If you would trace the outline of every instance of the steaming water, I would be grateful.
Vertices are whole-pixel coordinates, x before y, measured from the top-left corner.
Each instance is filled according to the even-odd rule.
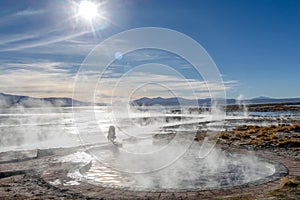
[[[76,146],[88,143],[106,143],[106,136],[109,125],[114,124],[112,117],[110,107],[78,107],[73,109],[78,114],[75,122],[72,108],[27,108],[5,109],[0,109],[0,152],[14,150],[18,150],[44,148],[65,147]],[[117,134],[119,141],[130,137],[130,135],[136,137],[149,137],[152,133],[163,132],[160,128],[165,127],[164,131],[168,132],[177,131],[193,131],[197,128],[196,123],[208,121],[210,119],[208,114],[168,114],[159,112],[159,110],[155,110],[150,113],[148,112],[137,112],[130,115],[130,120],[127,115],[119,116],[119,120]],[[258,112],[254,114],[257,116],[251,116],[251,112],[248,116],[233,114],[229,113],[226,118],[227,120],[225,127],[232,127],[237,125],[258,123],[254,120],[261,119]],[[138,125],[146,130],[142,133],[137,133],[133,126]],[[268,113],[267,119],[271,119],[274,117],[278,117],[278,113]],[[281,113],[280,118],[288,117],[299,118],[299,116],[284,115]],[[95,121],[92,121],[88,116],[92,114],[96,116]],[[276,123],[269,120],[263,124],[265,125]],[[219,127],[215,124],[211,124],[210,128]]]
[[[158,110],[147,112],[139,112],[131,113],[129,117],[125,114],[118,116],[118,120],[114,122],[110,107],[79,107],[77,108],[46,108],[40,109],[32,108],[4,109],[0,110],[0,152],[6,151],[78,146],[84,144],[100,144],[107,145],[106,138],[108,127],[113,124],[117,123],[117,141],[124,143],[122,148],[131,151],[138,149],[143,154],[153,147],[152,135],[159,133],[194,133],[199,127],[198,122],[204,123],[210,120],[210,114],[167,114]],[[159,171],[145,174],[130,174],[122,172],[133,167],[137,163],[131,162],[130,158],[123,156],[123,152],[105,148],[97,152],[101,162],[97,162],[90,156],[79,157],[76,153],[77,161],[85,162],[88,157],[93,163],[91,168],[82,178],[95,184],[118,187],[128,187],[132,189],[190,189],[197,188],[204,189],[237,185],[255,181],[274,174],[274,166],[253,156],[235,154],[215,149],[202,159],[198,159],[199,143],[194,143],[183,156],[171,165]],[[263,117],[239,114],[227,114],[225,127],[230,128],[238,125],[255,123]],[[212,122],[206,125],[208,130],[218,130],[223,129],[218,122]],[[264,125],[273,124],[272,118],[278,118],[277,113],[262,118],[269,120],[263,121]],[[131,142],[132,137],[138,138],[140,147],[136,148],[137,143]],[[143,132],[138,132],[135,126],[143,127]],[[91,116],[95,116],[95,121],[91,121]],[[160,155],[165,160],[168,155]],[[73,111],[78,114],[74,119]],[[284,120],[286,115],[280,115]],[[295,118],[299,116],[288,116]]]
[[[93,160],[93,166],[81,177],[90,183],[104,186],[128,188],[134,190],[146,190],[161,189],[166,190],[179,189],[207,189],[223,187],[227,187],[244,184],[262,179],[271,175],[275,172],[275,167],[271,164],[265,161],[261,160],[254,156],[248,155],[243,155],[235,153],[231,153],[214,148],[205,158],[199,159],[198,154],[200,147],[198,143],[194,143],[182,157],[163,169],[149,173],[138,174],[126,173],[119,170],[115,170],[115,166],[121,164],[124,169],[132,166],[130,159],[129,159],[123,163],[119,163],[118,160],[122,153],[121,151],[112,151],[112,149],[100,149],[101,156],[100,160]],[[147,165],[151,165],[150,161]]]
[[[291,112],[289,111],[277,111],[273,112],[275,111],[263,112],[256,112],[250,111],[252,112],[248,112],[246,116],[252,116],[269,117],[279,117],[286,116],[284,117],[293,116],[300,116],[300,112],[298,111]],[[232,115],[241,116],[245,116],[244,112],[231,112],[228,114]]]
[[[14,150],[25,150],[41,148],[69,147],[93,143],[105,143],[108,127],[114,123],[111,113],[111,109],[107,107],[77,107],[75,108],[31,108],[1,109],[0,112],[0,130],[1,134],[0,141],[0,152]],[[145,135],[150,134],[162,127],[165,123],[161,123],[162,116],[171,117],[175,115],[166,115],[163,113],[153,112],[150,117],[148,113],[136,113],[130,116],[130,121],[125,114],[124,117],[120,116],[121,120],[117,127],[124,132],[132,132],[133,136],[136,136],[133,127],[130,127],[128,121],[141,124],[145,121],[144,128],[149,130],[142,133]],[[170,126],[187,123],[189,124],[197,122],[194,118],[204,118],[204,116],[184,116],[182,115],[178,117],[187,118],[179,122],[173,121],[166,125]],[[121,130],[118,134],[118,139],[121,140],[130,136],[121,134]],[[91,114],[96,116],[95,121],[90,120]],[[146,118],[151,119],[150,124],[144,119]],[[77,114],[74,119],[73,111]]]

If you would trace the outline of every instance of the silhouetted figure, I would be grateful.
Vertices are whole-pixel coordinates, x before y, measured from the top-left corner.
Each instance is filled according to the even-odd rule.
[[[110,126],[109,128],[107,137],[108,141],[113,143],[114,145],[115,141],[114,141],[116,138],[115,127],[114,126]]]

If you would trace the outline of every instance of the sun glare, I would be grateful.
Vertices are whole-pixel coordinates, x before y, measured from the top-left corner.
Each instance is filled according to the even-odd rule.
[[[78,6],[78,15],[88,20],[91,20],[98,15],[98,9],[96,4],[90,1],[82,1]]]

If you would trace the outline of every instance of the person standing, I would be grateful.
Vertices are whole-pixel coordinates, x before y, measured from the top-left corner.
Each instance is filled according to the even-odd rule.
[[[115,127],[111,125],[110,127],[109,125],[108,135],[107,136],[108,142],[112,142],[114,145],[116,137]]]

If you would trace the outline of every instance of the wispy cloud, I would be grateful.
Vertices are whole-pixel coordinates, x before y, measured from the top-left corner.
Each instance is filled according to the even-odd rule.
[[[45,11],[43,10],[34,10],[28,9],[26,10],[21,10],[11,14],[10,15],[2,16],[0,20],[0,25],[3,26],[14,22],[21,19],[21,20],[25,17],[31,17],[37,15],[39,15],[45,13]]]
[[[65,19],[54,25],[33,27],[24,32],[6,35],[0,39],[0,52],[2,52],[0,63],[0,91],[33,96],[45,97],[49,96],[72,97],[74,83],[79,84],[76,91],[78,99],[90,101],[94,99],[85,99],[87,92],[94,91],[100,76],[99,67],[103,68],[106,63],[101,62],[108,56],[114,58],[114,53],[109,45],[104,51],[98,52],[94,65],[89,66],[85,73],[85,77],[80,81],[76,80],[76,74],[81,62],[95,46],[100,42],[92,33],[92,29],[84,27],[74,27],[74,23]],[[103,75],[96,90],[97,102],[110,102],[112,96],[119,99],[131,97],[136,98],[144,96],[152,97],[159,96],[167,97],[175,94],[178,96],[189,98],[206,98],[212,93],[218,93],[224,88],[216,83],[208,83],[195,76],[194,71],[187,73],[181,70],[190,70],[194,67],[179,56],[168,52],[149,49],[145,51],[137,51],[124,55],[123,59],[115,61]],[[162,65],[170,66],[180,74],[184,74],[184,76],[173,74],[160,68],[154,70],[151,66],[146,70],[134,71],[126,76],[122,75],[135,67],[146,63],[159,63]],[[15,22],[25,17],[35,16],[43,13],[43,11],[24,10],[6,17],[8,21]],[[113,45],[119,46],[121,52],[128,45],[133,45],[129,41],[115,40]],[[234,81],[225,81],[225,90],[230,90],[237,83]],[[0,19],[0,24],[6,21]],[[5,54],[10,56],[5,58]]]
[[[36,10],[26,9],[28,10],[23,10],[15,13],[10,16],[11,17],[17,16],[20,17],[29,16],[42,14],[46,11],[42,10]]]
[[[30,59],[28,60],[25,59],[17,62],[13,62],[10,60],[3,61],[0,65],[1,72],[0,77],[0,91],[10,93],[27,95],[31,96],[46,97],[50,95],[53,96],[60,96],[62,97],[67,96],[71,97],[72,93],[73,81],[76,73],[74,73],[73,68],[76,63],[71,63],[55,61],[39,59],[35,60]]]
[[[64,44],[75,45],[80,48],[95,42],[94,40],[90,40],[90,36],[94,37],[92,28],[87,24],[82,24],[75,21],[73,11],[58,12],[59,9],[65,9],[62,7],[58,7],[55,9],[50,6],[49,8],[45,9],[35,10],[31,9],[23,10],[1,17],[0,22],[2,29],[9,32],[9,35],[5,32],[0,33],[0,52],[25,51],[29,50],[38,53],[43,47],[49,51],[52,50],[54,51],[62,48],[59,44]],[[55,49],[55,45],[58,44],[58,45]],[[27,26],[24,22],[28,23]]]
[[[223,90],[230,91],[236,87],[237,81],[229,80],[224,81],[224,86],[214,83],[208,83],[203,80],[199,80],[191,78],[185,78],[179,75],[163,73],[156,73],[156,71],[142,70],[137,70],[127,74],[116,72],[108,68],[106,76],[100,78],[100,74],[96,70],[85,73],[86,77],[81,79],[80,81],[76,80],[77,71],[80,63],[57,61],[42,59],[24,59],[17,62],[10,60],[5,60],[0,63],[1,74],[0,75],[0,91],[11,93],[42,97],[53,96],[68,97],[72,97],[73,93],[73,88],[75,80],[77,85],[76,98],[87,101],[93,101],[87,93],[94,92],[96,85],[97,89],[95,92],[97,102],[111,102],[112,97],[116,100],[120,100],[129,96],[133,99],[136,99],[144,96],[153,97],[159,96],[166,97],[178,96],[188,98],[209,98],[212,93],[216,94]],[[98,85],[94,84],[98,82]]]
[[[104,78],[99,81],[98,87],[96,91],[97,100],[109,102],[113,99],[115,101],[123,98],[127,100],[129,95],[132,100],[146,96],[149,97],[155,97],[159,96],[166,97],[170,97],[174,96],[188,98],[192,99],[199,98],[206,98],[211,97],[212,94],[217,95],[224,90],[227,91],[231,90],[237,86],[237,82],[232,80],[227,80],[222,83],[225,85],[221,85],[218,83],[207,82],[194,79],[186,79],[182,77],[169,75],[139,72],[137,73],[133,73],[125,77],[120,77]],[[87,84],[89,79],[87,79]]]
[[[0,90],[4,92],[16,94],[22,94],[32,96],[44,97],[48,97],[50,93],[54,96],[72,96],[72,90],[73,76],[65,73],[48,73],[36,71],[32,71],[23,69],[19,70],[4,75],[0,74]]]
[[[30,39],[35,37],[35,35],[33,34],[27,34],[21,33],[23,34],[15,34],[7,36],[7,35],[1,37],[0,40],[0,45],[2,45],[16,42],[25,40]]]
[[[0,52],[15,51],[21,50],[24,49],[37,47],[44,46],[60,42],[65,41],[69,39],[71,39],[84,35],[88,33],[90,33],[90,31],[83,31],[76,33],[67,35],[65,36],[61,36],[50,39],[40,41],[36,41],[32,43],[28,44],[18,45],[14,47],[10,47],[2,49],[0,49]]]

